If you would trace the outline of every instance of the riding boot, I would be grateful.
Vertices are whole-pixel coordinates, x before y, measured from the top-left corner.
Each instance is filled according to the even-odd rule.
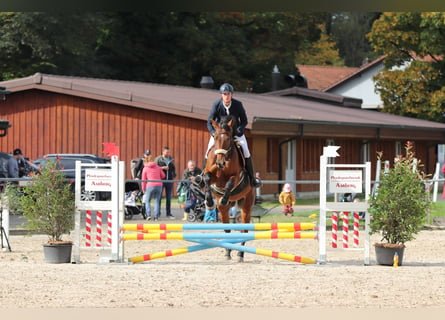
[[[203,167],[202,166],[202,171],[204,171],[206,167],[207,158],[204,158]]]
[[[250,178],[251,184],[252,187],[256,188],[260,187],[262,183],[260,179],[256,178],[254,174],[253,165],[251,157],[247,158],[245,158],[247,172]]]

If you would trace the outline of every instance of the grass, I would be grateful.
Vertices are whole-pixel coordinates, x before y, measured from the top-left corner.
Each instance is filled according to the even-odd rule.
[[[269,213],[260,220],[263,222],[318,222],[319,216],[319,209],[312,210],[303,212],[295,212],[293,217],[287,217],[280,213]],[[433,202],[429,216],[429,221],[426,221],[426,224],[432,224],[433,219],[436,217],[445,217],[445,201]],[[301,199],[297,200],[297,211],[299,205],[319,205],[319,198],[315,199]],[[270,208],[274,206],[279,202],[276,201],[265,201],[260,205],[265,208]],[[326,222],[327,226],[331,226],[331,219],[328,218]],[[317,216],[314,218],[310,218],[314,213]],[[342,222],[340,219],[339,224],[339,228]],[[333,199],[328,199],[328,201],[333,201]]]
[[[309,205],[319,205],[319,201],[318,197],[313,199],[298,199],[295,207],[296,211],[292,217],[285,217],[282,213],[268,212],[265,216],[261,218],[261,222],[269,223],[278,222],[318,222],[319,216],[319,210],[317,209],[305,211],[299,211],[298,206]],[[432,205],[429,220],[426,224],[431,224],[435,217],[445,217],[445,201],[440,201],[432,203]],[[262,207],[268,209],[273,207],[277,205],[279,201],[276,200],[272,201],[263,201],[261,204]],[[327,226],[331,226],[331,220],[329,217],[326,222]],[[172,204],[177,202],[177,198],[172,198]],[[309,217],[315,214],[316,216],[314,219]],[[328,201],[333,201],[333,198],[328,198]],[[339,228],[342,222],[340,219],[339,224]],[[255,218],[255,223],[257,220]]]

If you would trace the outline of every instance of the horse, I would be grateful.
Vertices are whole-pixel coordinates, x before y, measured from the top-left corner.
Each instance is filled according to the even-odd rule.
[[[236,144],[233,127],[235,120],[230,116],[226,116],[218,123],[212,119],[212,124],[215,129],[214,140],[214,146],[210,148],[207,161],[203,173],[203,177],[205,192],[205,201],[207,209],[215,209],[215,199],[220,219],[221,223],[229,223],[229,210],[236,202],[241,211],[241,223],[250,223],[251,214],[255,199],[255,190],[251,185],[249,176],[244,168],[244,159],[241,148]],[[238,251],[239,262],[242,262],[244,258],[244,251]],[[231,258],[231,250],[226,249],[225,256],[229,261]],[[231,230],[224,230],[228,233]],[[246,233],[247,230],[240,231]],[[243,241],[241,245],[246,245]]]

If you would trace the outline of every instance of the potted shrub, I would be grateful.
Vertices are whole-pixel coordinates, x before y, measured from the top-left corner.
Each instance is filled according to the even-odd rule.
[[[418,233],[424,225],[427,211],[430,207],[430,199],[423,182],[426,176],[422,169],[423,165],[415,157],[413,150],[413,145],[408,141],[405,146],[405,156],[400,155],[396,160],[393,167],[386,173],[382,173],[378,188],[376,194],[370,201],[370,207],[369,211],[372,217],[370,224],[370,234],[380,233],[382,238],[380,243],[375,243],[376,260],[378,264],[385,265],[392,265],[395,252],[398,254],[399,265],[402,264],[405,243],[415,238],[414,235]],[[381,159],[382,153],[379,153],[377,158]]]
[[[74,216],[75,204],[74,195],[71,189],[71,185],[66,179],[63,173],[58,170],[56,165],[58,160],[54,161],[49,160],[45,165],[39,168],[40,172],[32,175],[28,184],[21,189],[17,189],[17,185],[9,184],[6,189],[10,209],[17,212],[21,212],[26,220],[25,228],[30,231],[37,233],[42,233],[48,235],[48,242],[44,244],[44,254],[46,262],[55,263],[71,262],[71,257],[72,241],[64,241],[61,237],[65,234],[69,234],[74,227]]]

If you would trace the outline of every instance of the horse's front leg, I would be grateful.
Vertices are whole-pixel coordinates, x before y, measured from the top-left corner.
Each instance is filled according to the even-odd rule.
[[[232,176],[227,182],[225,186],[225,190],[224,195],[220,198],[219,205],[223,206],[227,206],[229,203],[229,199],[232,188],[233,190],[235,180]]]
[[[215,205],[212,194],[210,186],[210,180],[211,178],[209,173],[208,173],[203,176],[205,191],[205,202],[206,208],[210,210],[214,209]]]

